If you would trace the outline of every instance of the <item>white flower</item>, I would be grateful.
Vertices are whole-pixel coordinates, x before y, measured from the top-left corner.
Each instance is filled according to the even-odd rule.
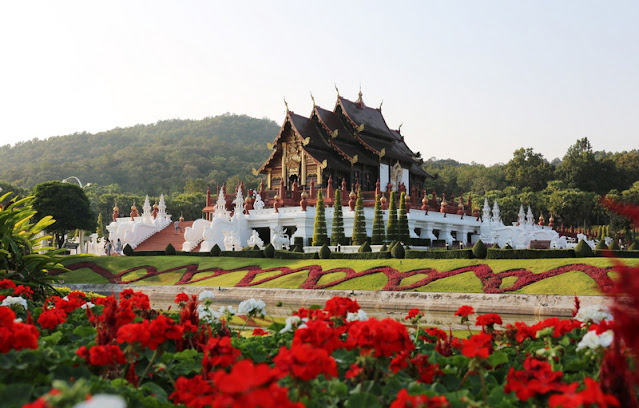
[[[0,305],[0,306],[4,306],[11,307],[14,305],[18,305],[22,306],[26,311],[27,307],[27,302],[25,298],[19,297],[9,296],[4,299]]]
[[[15,320],[14,318],[14,323],[22,323],[23,319],[21,318],[16,318]]]
[[[346,319],[348,322],[357,321],[364,321],[368,320],[368,317],[366,313],[363,309],[360,309],[355,313],[348,312],[347,315]]]
[[[213,292],[209,290],[205,290],[199,293],[198,300],[201,302],[209,301],[213,299],[214,299],[215,296]]]
[[[200,319],[201,320],[209,324],[218,322],[222,314],[217,311],[213,310],[209,307],[205,305],[199,305],[197,309],[198,314]]]
[[[600,305],[593,305],[589,306],[580,307],[575,317],[575,319],[584,323],[591,322],[597,324],[604,320],[613,320],[613,317],[609,311],[608,307]]]
[[[261,300],[257,300],[253,298],[251,298],[241,302],[238,307],[238,312],[240,315],[244,315],[265,316],[265,302]]]
[[[596,349],[600,347],[604,347],[605,348],[609,347],[613,340],[613,334],[612,330],[608,330],[600,335],[597,335],[595,331],[590,331],[585,334],[582,339],[577,346],[577,350],[580,350],[584,348]]]
[[[88,302],[84,303],[81,307],[83,309],[89,309],[94,307],[95,306],[94,304],[90,302]]]
[[[68,296],[66,296],[62,298],[63,300],[68,301],[69,301],[69,300]]]
[[[81,402],[73,406],[73,408],[126,408],[126,403],[124,399],[119,396],[115,395],[103,394],[96,394],[90,399],[86,401]]]
[[[221,315],[224,314],[228,313],[229,314],[233,314],[233,315],[237,313],[237,311],[234,307],[229,305],[230,306],[221,306],[218,311]]]
[[[280,333],[283,333],[292,331],[294,327],[297,327],[302,321],[302,319],[298,316],[291,316],[286,319],[284,328],[280,330]]]

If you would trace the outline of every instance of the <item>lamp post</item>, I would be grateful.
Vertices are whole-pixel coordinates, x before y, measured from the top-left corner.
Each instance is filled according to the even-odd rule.
[[[70,179],[74,179],[79,185],[82,189],[84,189],[92,185],[92,183],[87,183],[83,185],[79,178],[75,176],[71,176],[62,180],[63,183],[68,183]],[[85,249],[84,248],[84,230],[81,229],[79,233],[79,243],[80,253],[86,253]],[[77,249],[76,252],[77,254]]]

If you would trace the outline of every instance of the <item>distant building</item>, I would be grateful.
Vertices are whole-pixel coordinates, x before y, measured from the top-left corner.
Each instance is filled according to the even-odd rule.
[[[355,191],[357,184],[365,191],[374,191],[379,180],[382,193],[391,188],[396,191],[401,187],[411,193],[415,199],[421,197],[425,180],[432,177],[421,168],[423,160],[409,148],[399,130],[390,130],[380,108],[372,108],[365,105],[361,91],[355,103],[339,96],[332,111],[314,105],[309,118],[297,114],[287,109],[283,125],[273,143],[268,145],[273,149],[271,155],[257,172],[266,175],[267,189],[282,189],[290,191],[297,189],[309,189],[312,182],[316,188],[329,186],[329,178],[337,189],[344,181],[347,189]]]

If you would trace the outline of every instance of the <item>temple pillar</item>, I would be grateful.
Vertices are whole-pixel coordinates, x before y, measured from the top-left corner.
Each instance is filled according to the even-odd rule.
[[[322,171],[322,168],[320,163],[318,163],[317,166],[317,180],[320,186],[321,189],[323,185]]]
[[[306,186],[306,176],[307,178],[306,169],[306,153],[305,155],[302,151],[301,164],[301,184],[302,186]]]
[[[273,170],[269,169],[267,171],[267,188],[270,190],[272,187],[272,171]]]
[[[282,171],[282,177],[281,175],[282,180],[281,183],[286,183],[288,182],[286,168],[286,144],[284,141],[282,144],[282,157],[281,161]]]

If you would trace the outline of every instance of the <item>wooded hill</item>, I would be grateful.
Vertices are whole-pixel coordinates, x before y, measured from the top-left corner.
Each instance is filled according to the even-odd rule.
[[[75,176],[85,182],[103,186],[118,184],[121,192],[156,195],[185,191],[189,181],[191,188],[202,187],[204,181],[213,185],[221,184],[234,175],[252,177],[251,169],[260,167],[269,154],[265,144],[273,140],[280,126],[268,119],[257,119],[242,115],[225,115],[198,120],[165,120],[154,124],[120,128],[94,134],[86,132],[18,143],[14,146],[7,145],[0,147],[0,179],[23,188],[29,189],[41,182]]]

